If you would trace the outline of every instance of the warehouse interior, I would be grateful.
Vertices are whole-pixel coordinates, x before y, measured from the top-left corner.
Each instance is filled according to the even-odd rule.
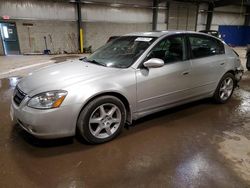
[[[249,26],[249,1],[223,1],[219,0],[215,1],[206,0],[200,1],[157,1],[139,0],[135,3],[134,1],[105,1],[101,0],[91,1],[81,1],[80,5],[77,1],[58,0],[50,1],[35,1],[37,0],[21,1],[10,0],[1,2],[0,6],[2,31],[4,23],[13,23],[14,30],[17,34],[16,40],[17,40],[16,49],[13,53],[27,54],[28,53],[41,53],[46,49],[44,38],[46,36],[47,46],[53,54],[64,53],[75,53],[79,52],[79,28],[83,29],[83,45],[86,49],[91,46],[93,50],[97,49],[107,41],[110,36],[118,36],[137,31],[164,30],[187,30],[198,31],[206,29],[217,30],[223,31],[222,37],[232,45],[237,46],[245,46],[250,39],[248,35],[244,34]],[[3,47],[3,43],[1,40],[0,54],[6,54]],[[233,31],[234,39],[229,35]],[[248,40],[243,40],[245,35]],[[79,17],[81,21],[79,24]]]
[[[120,0],[6,0],[0,2],[0,154],[0,187],[56,187],[60,188],[73,187],[192,187],[218,187],[223,188],[250,187],[250,74],[246,67],[247,59],[247,47],[250,43],[250,0],[140,0],[134,1]],[[14,90],[19,80],[32,72],[44,67],[59,65],[67,60],[73,61],[91,54],[107,43],[110,37],[117,37],[136,32],[167,31],[180,31],[194,31],[209,30],[218,31],[220,40],[235,50],[240,59],[245,72],[231,99],[226,104],[220,105],[215,104],[209,99],[204,99],[179,106],[156,113],[135,121],[124,128],[123,133],[114,140],[103,144],[95,145],[90,144],[78,137],[73,137],[48,140],[39,139],[29,134],[11,121],[10,114],[10,107]]]

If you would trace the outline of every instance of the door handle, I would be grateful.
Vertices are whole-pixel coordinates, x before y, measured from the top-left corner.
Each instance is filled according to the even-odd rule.
[[[182,75],[188,75],[190,73],[187,71],[185,72],[183,72]]]

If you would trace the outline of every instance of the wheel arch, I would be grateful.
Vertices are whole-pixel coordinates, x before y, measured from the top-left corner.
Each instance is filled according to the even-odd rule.
[[[84,104],[81,108],[81,110],[79,112],[77,119],[77,121],[82,111],[89,103],[95,99],[100,97],[103,96],[113,96],[117,98],[122,101],[122,102],[124,105],[126,109],[126,123],[131,124],[132,122],[132,114],[131,110],[130,105],[126,97],[123,95],[117,92],[103,92],[105,93],[100,93],[89,98]]]
[[[234,70],[230,70],[226,72],[223,76],[228,73],[230,73],[234,75],[235,77],[235,71]]]

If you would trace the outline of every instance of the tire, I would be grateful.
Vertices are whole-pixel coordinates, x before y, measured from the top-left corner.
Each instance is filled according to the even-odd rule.
[[[120,134],[125,124],[126,118],[126,110],[124,104],[117,98],[113,96],[107,96],[102,96],[95,99],[89,103],[87,105],[81,112],[78,119],[77,123],[77,127],[81,136],[88,142],[94,144],[98,144],[103,143],[109,141],[113,139]]]
[[[221,79],[217,87],[213,97],[215,102],[221,104],[226,103],[230,98],[233,93],[234,90],[236,85],[236,81],[234,75],[231,73],[226,73]],[[222,94],[224,91],[224,95]],[[229,83],[230,81],[230,85]]]

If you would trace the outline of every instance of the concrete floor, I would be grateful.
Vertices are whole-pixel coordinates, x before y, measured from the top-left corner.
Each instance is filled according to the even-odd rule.
[[[46,141],[36,139],[24,132],[17,126],[11,123],[9,115],[9,107],[12,93],[16,79],[12,78],[0,79],[0,187],[54,187],[127,187],[201,187],[218,187],[222,188],[241,187],[250,187],[250,72],[246,72],[240,84],[240,88],[236,90],[232,98],[227,104],[221,105],[214,104],[208,99],[199,101],[155,114],[134,122],[133,126],[126,128],[120,136],[111,142],[95,146],[84,143],[81,139],[73,138]]]
[[[31,71],[38,69],[42,67],[50,65],[54,63],[58,63],[63,61],[77,58],[81,57],[88,56],[88,54],[63,54],[59,55],[20,55],[4,56],[0,56],[0,78],[2,78],[14,76],[23,76],[30,72]]]

